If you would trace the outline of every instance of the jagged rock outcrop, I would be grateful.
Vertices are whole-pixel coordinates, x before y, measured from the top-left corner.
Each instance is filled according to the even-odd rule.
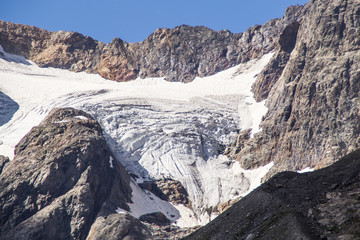
[[[138,64],[140,64],[136,61],[136,57],[138,46],[138,44],[131,43],[127,43],[119,38],[115,38],[111,43],[105,45],[102,51],[101,58],[96,70],[96,72],[100,75],[105,78],[114,80],[119,81],[126,81],[136,79],[138,75],[139,69]]]
[[[189,196],[186,190],[182,184],[179,181],[171,179],[161,179],[154,181],[150,182],[146,182],[139,184],[140,187],[149,191],[153,193],[157,196],[163,200],[171,202],[175,204],[182,204],[186,206],[191,207],[191,201],[189,200]]]
[[[136,240],[147,239],[153,239],[148,228],[145,228],[143,224],[139,221],[131,216],[127,214],[119,214],[113,213],[111,214],[107,214],[103,216],[98,216],[95,221],[90,230],[87,240],[106,240],[111,239],[115,240],[122,239]]]
[[[146,227],[130,215],[116,214],[116,208],[129,209],[126,203],[131,201],[131,189],[129,185],[129,178],[121,165],[113,157],[105,141],[100,125],[88,113],[70,108],[53,110],[50,114],[39,126],[35,127],[20,141],[16,147],[14,160],[7,163],[0,176],[0,239],[124,239],[145,239],[151,236]],[[1,158],[2,163],[7,161]]]
[[[68,69],[75,71],[86,71],[92,73],[97,73],[106,78],[118,81],[125,81],[132,80],[138,77],[142,78],[149,77],[164,77],[170,81],[178,81],[187,82],[191,81],[197,76],[208,76],[235,65],[259,57],[273,50],[277,45],[277,39],[285,27],[300,18],[302,6],[295,6],[288,8],[283,18],[271,20],[262,26],[258,25],[250,28],[243,33],[234,34],[226,30],[217,31],[201,26],[192,27],[184,25],[171,29],[158,29],[145,40],[138,43],[128,43],[120,39],[116,38],[108,45],[77,33],[60,31],[52,32],[29,26],[0,21],[0,44],[6,52],[21,55],[35,62],[43,67],[52,67]]]
[[[266,104],[270,108],[261,125],[262,131],[243,145],[233,157],[238,159],[245,168],[252,168],[272,161],[276,164],[269,174],[269,176],[277,172],[287,170],[298,170],[307,166],[316,168],[320,168],[330,164],[340,157],[358,148],[360,141],[360,120],[359,91],[360,87],[359,62],[360,52],[359,43],[360,39],[357,33],[360,25],[359,15],[360,2],[352,0],[345,1],[311,1],[302,10],[304,14],[300,22],[295,45],[280,77],[271,79],[271,90],[258,91],[257,99],[261,100],[269,91]],[[278,68],[274,62],[281,51],[281,47],[274,60],[265,71],[275,75]],[[262,85],[263,78],[259,78],[258,86]]]
[[[280,35],[278,41],[278,49],[275,54],[266,67],[259,75],[256,82],[252,87],[252,91],[254,92],[254,96],[257,101],[262,101],[267,98],[269,93],[276,82],[280,77],[290,57],[290,55],[295,46],[296,42],[297,34],[299,27],[300,23],[296,21],[286,26]]]
[[[159,212],[152,212],[154,213],[145,214],[139,217],[139,220],[144,222],[151,223],[161,226],[171,225],[171,222],[163,213]]]
[[[6,164],[11,161],[8,159],[10,158],[0,155],[0,175],[4,169]]]
[[[360,150],[357,150],[329,167],[310,173],[301,174],[293,172],[284,172],[276,175],[208,224],[185,239],[280,239],[359,239],[360,233],[360,202],[359,198],[360,188]]]

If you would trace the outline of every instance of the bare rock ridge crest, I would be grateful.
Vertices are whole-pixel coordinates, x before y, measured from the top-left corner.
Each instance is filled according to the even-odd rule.
[[[6,52],[21,55],[35,62],[40,66],[68,69],[75,72],[84,71],[91,73],[97,73],[105,78],[117,81],[127,81],[139,78],[154,77],[164,77],[169,81],[176,81],[187,82],[191,81],[197,76],[208,76],[238,64],[261,56],[274,50],[277,45],[277,39],[285,27],[299,18],[303,6],[294,6],[288,8],[283,18],[270,20],[262,26],[258,25],[250,28],[243,33],[234,34],[226,30],[217,31],[201,26],[192,27],[184,25],[171,29],[158,29],[145,40],[138,43],[128,43],[118,38],[114,39],[111,43],[106,44],[75,32],[66,32],[62,31],[52,32],[35,27],[7,22],[0,20],[0,43]]]

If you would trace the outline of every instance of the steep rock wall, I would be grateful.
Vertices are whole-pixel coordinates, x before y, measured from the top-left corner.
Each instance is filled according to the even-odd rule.
[[[1,169],[0,180],[0,239],[97,239],[101,238],[106,239],[145,239],[151,236],[146,227],[130,215],[116,214],[115,210],[119,207],[130,210],[127,204],[131,201],[131,189],[129,185],[129,177],[118,161],[111,161],[111,153],[104,139],[100,125],[89,115],[84,112],[70,108],[54,110],[39,126],[33,128],[19,143],[16,147],[14,160],[10,162],[0,156]]]
[[[360,109],[359,102],[360,78],[359,67],[360,49],[359,45],[360,17],[360,3],[354,0],[338,1],[319,1],[313,0],[307,4],[303,10],[304,14],[300,23],[295,46],[283,71],[278,79],[274,78],[273,85],[269,91],[266,104],[269,108],[268,114],[264,118],[262,125],[263,131],[237,149],[237,153],[233,155],[248,169],[272,161],[276,162],[271,174],[284,170],[298,170],[307,166],[319,168],[330,164],[340,157],[359,147],[360,141]],[[268,71],[277,69],[268,66]],[[257,96],[261,100],[261,93]]]

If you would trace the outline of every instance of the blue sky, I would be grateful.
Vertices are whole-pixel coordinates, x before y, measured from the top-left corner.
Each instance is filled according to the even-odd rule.
[[[215,30],[227,29],[235,33],[245,31],[248,27],[258,24],[262,24],[271,19],[282,16],[287,6],[299,4],[304,4],[309,0],[252,0],[248,1],[234,0],[184,0],[180,1],[164,0],[129,0],[125,1],[121,0],[7,0],[1,3],[0,14],[0,19],[7,21],[35,26],[53,31],[61,30],[70,31],[76,31],[104,42],[110,42],[115,36],[129,42],[137,42],[143,40],[158,28],[162,27],[171,28],[184,24],[195,26],[200,25],[206,26]]]

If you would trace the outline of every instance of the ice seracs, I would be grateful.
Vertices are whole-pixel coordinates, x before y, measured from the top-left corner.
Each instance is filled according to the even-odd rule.
[[[74,107],[91,113],[102,125],[108,143],[116,157],[136,179],[132,183],[134,202],[129,213],[138,216],[155,210],[160,212],[183,227],[207,223],[211,217],[206,210],[230,199],[241,197],[259,184],[260,180],[271,166],[270,164],[257,170],[246,171],[241,168],[238,162],[229,160],[222,153],[227,145],[236,140],[238,130],[252,128],[252,133],[258,132],[261,118],[267,111],[264,102],[258,103],[252,97],[251,86],[259,73],[271,58],[272,54],[268,54],[260,59],[236,66],[212,76],[196,79],[190,83],[168,82],[161,78],[139,79],[131,82],[121,83],[106,80],[98,76],[84,73],[75,73],[65,70],[49,68],[40,68],[30,61],[4,52],[3,55],[16,61],[10,61],[0,58],[0,90],[20,106],[9,122],[0,127],[0,139],[3,143],[0,147],[0,153],[11,157],[15,145],[33,126],[38,124],[53,107]],[[184,206],[174,206],[139,188],[136,182],[167,178],[179,181],[186,189],[192,203],[191,209]],[[145,201],[147,207],[143,208],[139,201]],[[80,120],[87,120],[82,116],[76,116]]]

